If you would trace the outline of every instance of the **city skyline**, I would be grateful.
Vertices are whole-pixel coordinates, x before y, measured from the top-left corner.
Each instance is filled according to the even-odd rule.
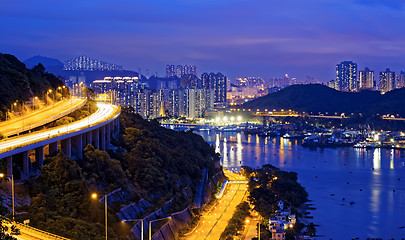
[[[238,77],[249,76],[271,77],[282,76],[287,73],[301,80],[308,76],[314,77],[323,82],[329,81],[335,78],[335,64],[342,61],[352,61],[359,64],[359,70],[368,67],[377,71],[383,71],[387,68],[397,72],[405,69],[405,53],[402,40],[401,22],[405,21],[404,4],[397,1],[365,1],[361,0],[345,1],[292,1],[280,2],[258,1],[240,1],[201,1],[190,3],[186,1],[165,2],[125,1],[117,3],[110,3],[106,1],[69,2],[56,4],[45,1],[27,2],[23,4],[14,2],[4,2],[0,17],[3,36],[0,40],[0,52],[12,54],[23,60],[39,54],[43,56],[64,60],[83,55],[121,65],[126,69],[143,72],[148,71],[164,76],[166,65],[172,63],[183,65],[197,65],[201,71],[222,72],[233,80]]]

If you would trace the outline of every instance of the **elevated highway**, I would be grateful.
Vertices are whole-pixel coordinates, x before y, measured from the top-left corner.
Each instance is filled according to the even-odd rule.
[[[9,224],[7,224],[10,229],[11,223],[19,229],[20,234],[18,235],[14,235],[14,237],[18,240],[68,240],[70,239],[66,238],[47,232],[35,228],[28,225],[16,222],[12,222]]]
[[[26,134],[10,138],[4,139],[0,141],[0,158],[7,158],[7,173],[10,177],[13,173],[13,167],[18,167],[13,164],[13,158],[19,158],[18,162],[22,162],[22,172],[29,176],[31,166],[34,165],[39,169],[43,166],[44,154],[53,154],[61,150],[67,157],[72,157],[73,152],[74,157],[81,158],[83,149],[87,144],[91,144],[96,148],[108,150],[112,133],[119,130],[119,122],[120,108],[116,106],[108,104],[98,103],[98,110],[93,114],[88,117],[76,122],[53,128]]]
[[[6,121],[0,122],[0,134],[5,137],[16,135],[44,125],[69,114],[79,108],[85,105],[86,101],[85,99],[73,98],[69,98],[55,103],[39,110],[33,111],[32,113],[17,117],[13,119]]]

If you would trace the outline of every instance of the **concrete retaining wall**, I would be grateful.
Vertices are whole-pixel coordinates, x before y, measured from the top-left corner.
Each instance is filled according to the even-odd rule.
[[[178,232],[188,226],[192,220],[193,216],[193,214],[190,208],[191,207],[188,207],[182,211],[175,213],[171,214],[172,220],[169,221],[164,225],[152,236],[152,240],[175,240],[178,236]]]

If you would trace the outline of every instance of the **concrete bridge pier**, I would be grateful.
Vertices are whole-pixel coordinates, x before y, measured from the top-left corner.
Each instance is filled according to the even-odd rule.
[[[58,142],[56,141],[57,142],[50,143],[49,146],[49,155],[52,155],[50,156],[57,154],[58,150]]]
[[[72,140],[73,142],[72,141],[74,151],[78,158],[82,158],[83,156],[83,149],[82,134],[79,135],[75,136],[74,136]]]
[[[61,149],[63,153],[64,153],[66,157],[71,157],[71,138],[68,138],[61,141]]]
[[[111,138],[114,137],[120,128],[118,115],[115,117],[97,125],[60,135],[60,134],[54,136],[42,139],[34,143],[28,143],[22,146],[15,145],[13,149],[4,152],[0,152],[0,158],[6,160],[7,166],[7,176],[11,177],[13,174],[13,165],[16,164],[21,171],[23,177],[29,176],[29,175],[37,172],[32,169],[33,164],[41,170],[44,163],[44,155],[46,154],[51,156],[57,154],[58,151],[62,151],[66,157],[72,157],[73,152],[75,158],[83,158],[83,149],[89,144],[93,145],[95,149],[109,150],[111,146]],[[23,161],[19,161],[21,157]]]
[[[109,150],[110,149],[111,141],[111,124],[107,124],[106,127],[107,132],[106,137],[106,150]]]
[[[106,135],[105,126],[102,126],[100,129],[100,136],[101,134],[100,142],[100,146],[101,144],[100,149],[102,150],[106,150]]]
[[[86,141],[87,139],[86,146],[89,145],[87,144],[93,145],[93,136],[92,138],[93,134],[91,130],[90,132],[87,132],[86,135]]]
[[[24,151],[23,154],[23,173],[27,175],[29,175],[29,163],[30,165],[29,153],[28,151]]]
[[[11,177],[13,173],[13,160],[12,156],[8,156],[7,158],[6,156],[7,164],[7,176]]]
[[[82,142],[82,148],[84,149],[87,145],[87,133],[83,133],[85,134],[81,134]]]
[[[35,148],[35,157],[36,161],[38,164],[39,171],[42,168],[44,160],[44,153],[43,148],[44,148],[42,145],[41,147]]]
[[[100,135],[99,137],[100,132],[99,134],[99,128],[95,129],[91,132],[93,132],[94,142],[94,148],[99,149],[100,145],[99,144]]]

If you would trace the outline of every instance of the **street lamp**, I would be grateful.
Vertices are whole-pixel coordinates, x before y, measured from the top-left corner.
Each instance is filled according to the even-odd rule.
[[[141,236],[140,240],[143,240],[144,238],[143,232],[144,230],[143,219],[131,219],[129,220],[122,220],[123,223],[128,222],[137,221],[141,221]]]
[[[52,109],[53,114],[54,116],[54,113],[55,109],[54,111],[55,105],[56,97],[55,93],[56,95],[55,91],[53,95],[54,95],[54,97],[52,101],[53,107],[53,111]],[[52,93],[52,89],[50,89],[49,88],[48,93]]]
[[[108,207],[107,204],[107,195],[104,195],[105,201],[104,206],[105,204],[105,238],[106,240],[108,239],[107,235],[108,237],[107,222],[107,214],[108,216],[107,207]],[[94,193],[90,196],[94,199],[97,199],[97,195],[98,194]]]
[[[246,223],[249,223],[251,221],[257,221],[258,223],[258,240],[260,240],[260,220],[255,220],[257,219],[252,220],[248,220],[250,219],[246,220]]]
[[[14,222],[15,216],[15,199],[14,196],[15,198],[14,194],[15,196],[14,191],[14,183],[13,174],[11,174],[12,195],[12,218]],[[0,173],[0,178],[3,178],[5,175],[2,173]]]
[[[11,107],[11,112],[14,112],[15,110],[15,108],[17,105],[18,100],[12,104]],[[13,106],[14,106],[14,107],[13,108]]]
[[[39,108],[35,106],[38,105],[39,106],[38,98],[39,97],[35,96],[33,101],[34,109],[35,109]]]
[[[173,218],[170,216],[168,217],[162,218],[149,221],[149,240],[153,239],[152,238],[151,223],[154,222],[167,219],[170,220]]]

